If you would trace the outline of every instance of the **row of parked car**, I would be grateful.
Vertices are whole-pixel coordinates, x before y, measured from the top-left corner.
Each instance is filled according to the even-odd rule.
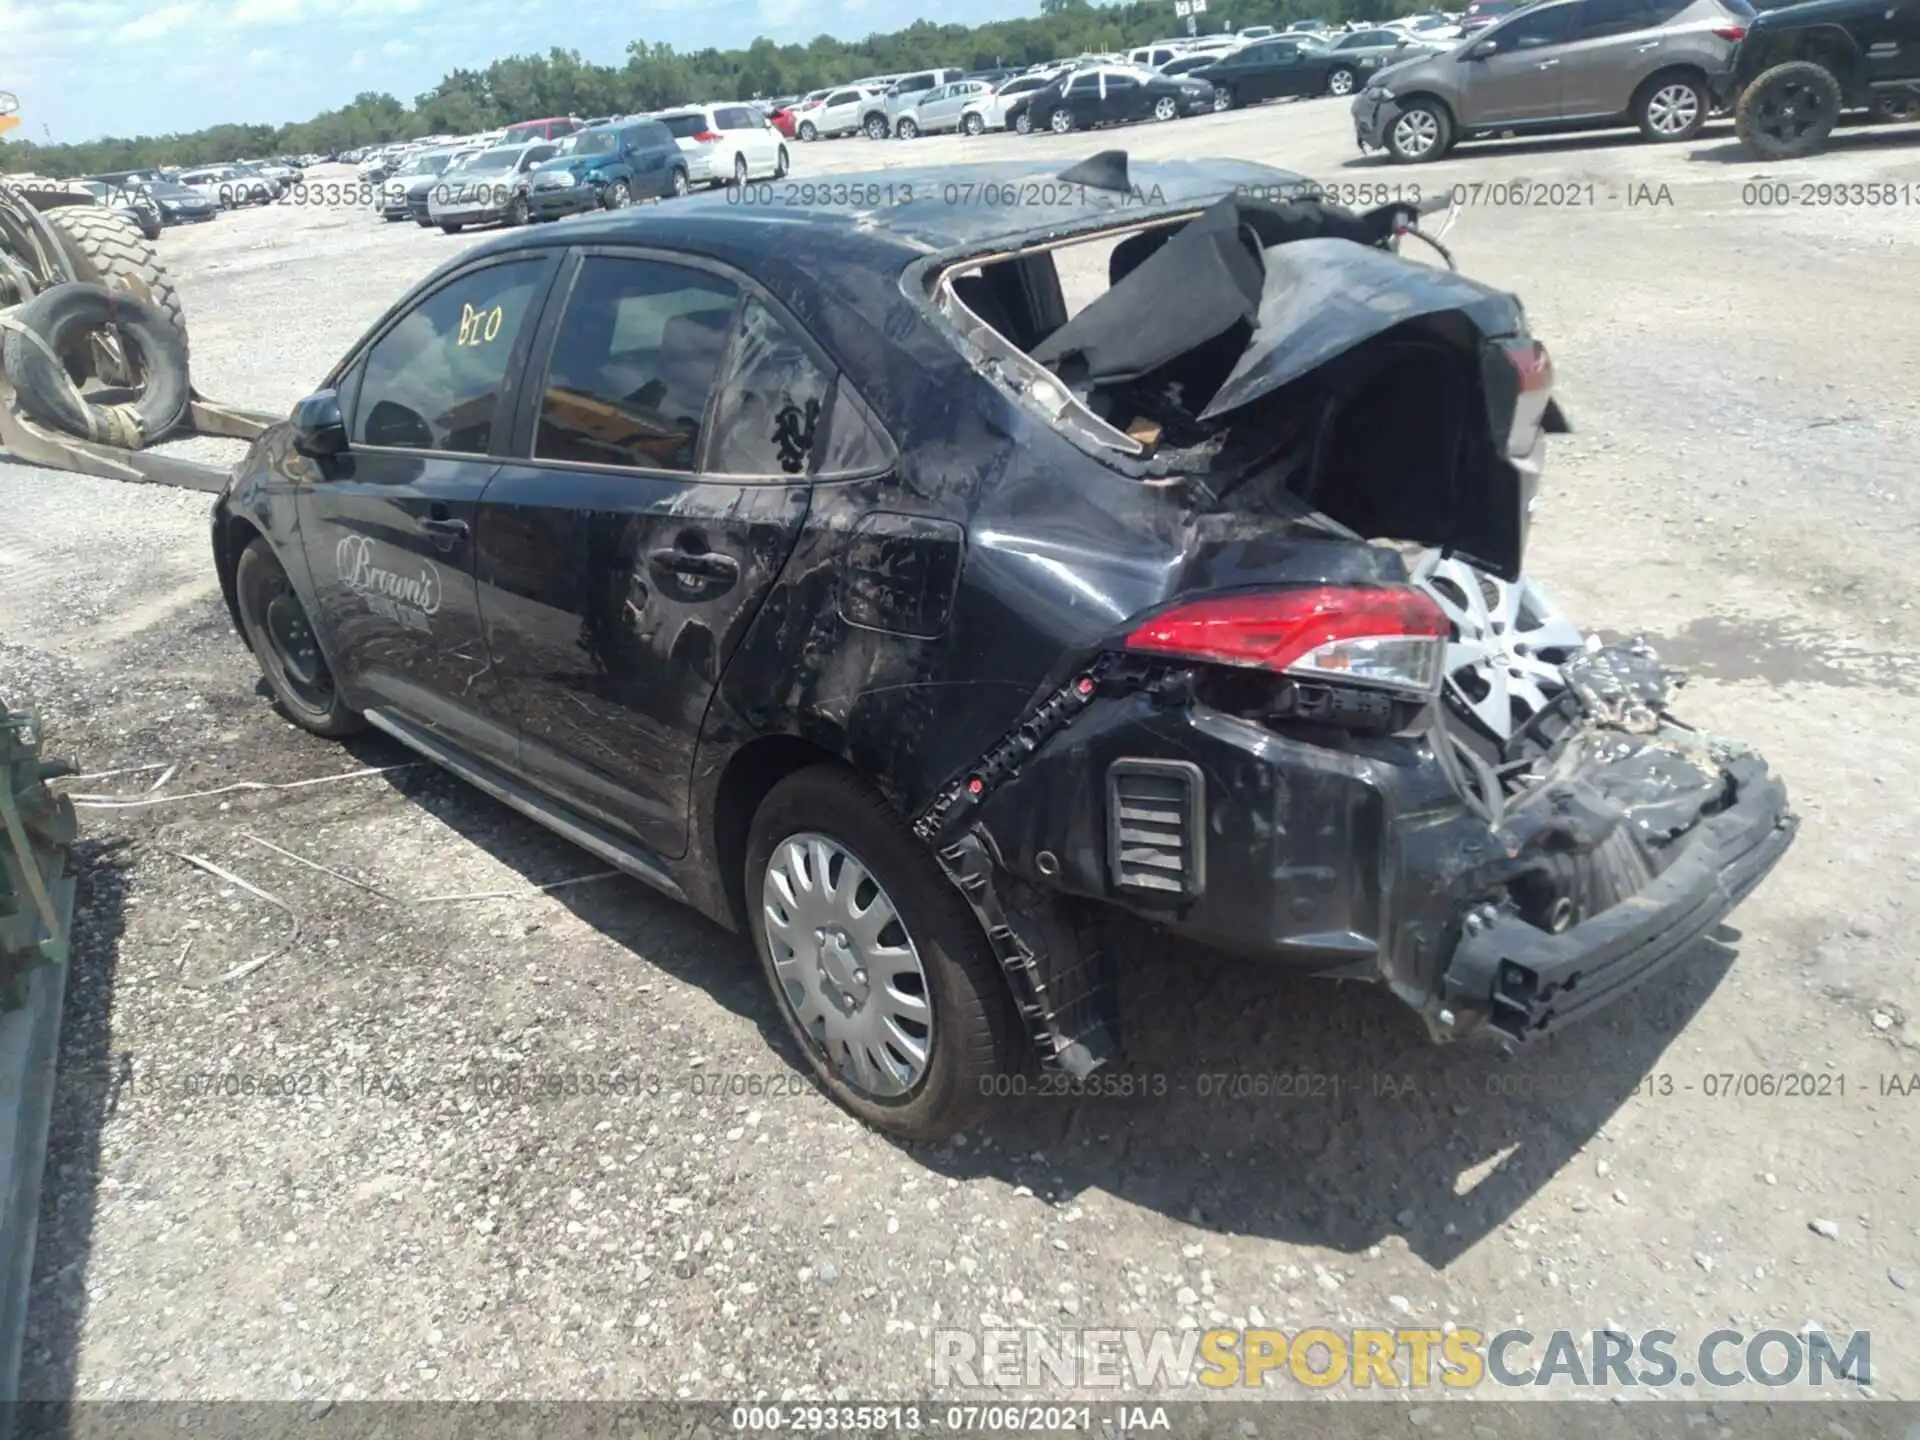
[[[592,209],[620,209],[638,201],[671,199],[697,189],[786,176],[791,162],[787,142],[758,108],[743,103],[680,107],[662,112],[581,122],[568,117],[526,122],[497,133],[415,148],[383,158],[361,175],[377,184],[377,208],[383,219],[456,233],[469,227],[554,220]]]
[[[98,204],[114,211],[139,229],[148,240],[157,240],[167,226],[209,222],[225,209],[273,201],[301,178],[305,164],[315,163],[318,157],[282,157],[274,159],[188,169],[158,168],[101,173],[62,184],[92,195]]]

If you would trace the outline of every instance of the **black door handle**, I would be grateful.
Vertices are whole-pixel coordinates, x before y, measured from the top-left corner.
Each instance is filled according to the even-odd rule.
[[[683,576],[701,579],[732,582],[738,578],[740,571],[739,562],[724,554],[709,552],[696,552],[674,548],[652,550],[649,557],[651,564],[657,569]]]
[[[470,527],[465,520],[451,518],[429,517],[419,520],[419,528],[425,533],[436,536],[462,539],[470,535]]]

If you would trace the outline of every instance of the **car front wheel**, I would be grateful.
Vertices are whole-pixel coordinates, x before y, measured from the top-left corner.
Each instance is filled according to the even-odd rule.
[[[812,1072],[840,1105],[876,1128],[914,1140],[941,1140],[967,1122],[997,1078],[1015,1064],[1016,1034],[1009,994],[982,928],[935,860],[870,786],[846,770],[823,766],[800,771],[777,784],[761,803],[750,827],[744,881],[752,937],[783,1019]]]
[[[1232,108],[1234,104],[1233,92],[1227,86],[1220,86],[1215,89],[1211,108],[1217,113],[1226,111]]]
[[[902,118],[895,125],[895,135],[904,140],[911,140],[918,137],[919,133],[916,122],[910,118]]]
[[[1423,163],[1439,159],[1450,146],[1452,129],[1449,115],[1435,103],[1424,100],[1415,100],[1407,105],[1391,123],[1386,136],[1386,147],[1392,159],[1404,163]]]
[[[978,113],[969,113],[962,119],[962,128],[965,134],[972,137],[976,137],[982,134],[986,127],[983,119]]]
[[[1328,79],[1328,93],[1338,97],[1343,97],[1352,93],[1356,79],[1354,71],[1345,67],[1339,67],[1330,72]]]
[[[627,208],[631,203],[631,191],[627,181],[617,180],[607,186],[602,198],[602,205],[609,210]]]
[[[1761,74],[1742,93],[1736,105],[1736,134],[1746,148],[1759,159],[1773,162],[1801,158],[1821,148],[1837,121],[1842,101],[1840,85],[1830,70],[1812,61],[1788,61]]]
[[[341,738],[366,729],[366,722],[341,699],[311,623],[285,572],[264,536],[254,538],[244,549],[236,566],[235,593],[243,632],[281,711],[299,726],[325,738]]]
[[[1172,96],[1163,96],[1156,101],[1153,110],[1153,117],[1159,121],[1170,121],[1176,118],[1178,114],[1178,104]]]
[[[1694,138],[1705,124],[1712,102],[1703,81],[1684,75],[1671,75],[1657,78],[1646,86],[1636,102],[1635,118],[1644,136],[1656,142],[1676,142]]]
[[[865,122],[864,129],[869,138],[875,140],[882,140],[888,138],[889,130],[888,122],[883,117],[876,115],[871,117]]]

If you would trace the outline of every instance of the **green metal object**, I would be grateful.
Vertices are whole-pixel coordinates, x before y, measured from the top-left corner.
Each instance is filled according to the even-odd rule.
[[[46,780],[74,772],[71,764],[39,758],[39,727],[34,717],[8,709],[0,702],[0,1014],[20,1007],[26,999],[28,973],[43,965],[65,965],[69,952],[75,881],[70,851],[78,831],[72,801],[47,789]]]

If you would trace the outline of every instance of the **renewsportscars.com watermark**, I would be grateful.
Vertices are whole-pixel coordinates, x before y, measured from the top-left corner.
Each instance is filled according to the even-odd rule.
[[[1269,1328],[1190,1330],[1081,1329],[1049,1332],[1022,1329],[934,1330],[933,1383],[940,1391],[1065,1388],[1072,1392],[1106,1390],[1158,1393],[1195,1387],[1202,1392],[1243,1392],[1290,1381],[1316,1389],[1526,1388],[1564,1391],[1589,1388],[1822,1387],[1842,1380],[1862,1387],[1871,1384],[1871,1332],[1850,1331],[1843,1341],[1818,1330],[1715,1330],[1690,1344],[1671,1331],[1549,1331],[1413,1328],[1307,1328],[1290,1332]]]

